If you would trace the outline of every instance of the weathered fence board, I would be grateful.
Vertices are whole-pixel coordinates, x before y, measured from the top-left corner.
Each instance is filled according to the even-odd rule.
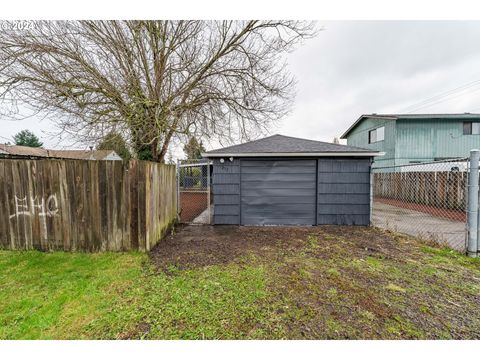
[[[161,238],[176,219],[176,207],[177,197],[175,175],[175,166],[141,161],[124,162],[120,161],[58,160],[49,159],[40,160],[20,160],[0,159],[0,249],[29,249],[95,252],[100,251],[123,251],[134,250],[147,251]]]
[[[440,172],[397,172],[375,173],[373,186],[374,190],[374,196],[378,198],[392,199],[412,203],[454,210],[466,210],[467,172],[460,172],[442,171]]]

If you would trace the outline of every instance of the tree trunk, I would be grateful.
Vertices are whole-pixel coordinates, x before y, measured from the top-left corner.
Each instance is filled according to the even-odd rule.
[[[170,143],[171,139],[173,135],[173,130],[170,130],[168,134],[166,136],[162,145],[162,147],[158,155],[161,160],[161,161],[158,162],[164,162],[165,157],[168,150],[168,147]]]

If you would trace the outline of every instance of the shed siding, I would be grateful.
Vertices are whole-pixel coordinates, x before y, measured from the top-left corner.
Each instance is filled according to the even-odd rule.
[[[214,224],[254,224],[261,225],[268,224],[299,225],[308,224],[369,225],[370,217],[370,158],[350,158],[284,159],[236,159],[232,162],[226,160],[223,164],[217,159],[213,160],[213,171],[212,184],[214,200]]]
[[[318,164],[317,225],[327,224],[344,225],[369,225],[370,219],[370,159],[333,159],[319,158]]]
[[[214,208],[214,213],[213,218],[214,224],[240,224],[240,162],[237,158],[232,162],[227,159],[222,164],[219,159],[213,159],[213,166],[212,185]]]

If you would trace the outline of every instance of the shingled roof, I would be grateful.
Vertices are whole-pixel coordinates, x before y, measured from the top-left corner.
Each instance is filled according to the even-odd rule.
[[[381,155],[381,153],[367,149],[356,147],[319,141],[291,137],[277,134],[275,135],[241,144],[209,151],[201,155],[208,158],[215,157],[221,157],[232,156],[236,157],[263,156],[360,156],[374,156]]]

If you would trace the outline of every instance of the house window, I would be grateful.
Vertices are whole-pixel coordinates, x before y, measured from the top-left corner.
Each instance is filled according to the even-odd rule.
[[[382,141],[384,140],[385,128],[383,127],[381,127],[376,129],[376,135],[377,141]]]
[[[384,140],[385,132],[385,128],[383,127],[382,127],[372,130],[369,131],[369,143],[373,143],[377,142],[382,141]]]
[[[480,133],[480,122],[464,122],[463,125],[463,134],[466,135],[479,135]]]

